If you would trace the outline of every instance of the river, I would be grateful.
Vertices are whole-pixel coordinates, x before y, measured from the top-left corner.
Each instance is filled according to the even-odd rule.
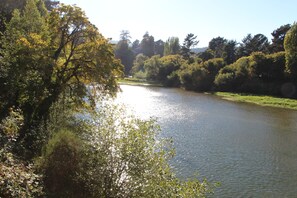
[[[222,185],[215,190],[214,197],[297,197],[297,111],[266,107],[249,104],[226,101],[215,96],[185,91],[180,89],[121,85],[122,92],[118,95],[117,100],[124,104],[139,117],[145,119],[152,117],[156,118],[162,129],[162,137],[173,138],[176,151],[174,159],[170,162],[180,178],[188,178],[198,172],[201,178],[205,177],[211,182],[217,181]]]

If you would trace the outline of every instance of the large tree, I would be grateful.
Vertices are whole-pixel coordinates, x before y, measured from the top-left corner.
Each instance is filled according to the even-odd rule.
[[[180,53],[183,57],[184,59],[190,61],[188,62],[193,62],[191,58],[192,54],[193,56],[193,51],[192,53],[191,49],[196,46],[199,42],[197,39],[197,35],[196,37],[195,35],[191,33],[189,34],[188,34],[184,40],[183,44],[181,48]]]
[[[215,37],[217,38],[213,38],[209,43],[209,47],[208,48],[212,50],[214,54],[214,57],[217,58],[223,58],[223,57],[225,46],[227,42],[227,40],[222,37]]]
[[[27,0],[1,0],[0,3],[0,32],[4,32],[6,28],[6,26],[5,24],[9,22],[12,17],[12,14],[15,9],[19,9],[21,11],[23,10],[26,4]],[[54,0],[37,0],[37,6],[41,12],[41,10],[44,5],[47,9],[47,10],[51,10],[58,5],[59,2]]]
[[[95,96],[93,91],[96,90],[111,93],[117,90],[115,76],[120,74],[121,65],[118,61],[114,59],[113,49],[106,39],[99,33],[95,26],[90,23],[79,7],[61,5],[52,11],[49,16],[42,16],[37,7],[35,0],[29,0],[22,15],[19,11],[15,11],[11,20],[8,25],[1,42],[3,48],[0,52],[1,56],[0,68],[1,98],[0,96],[1,114],[3,117],[8,112],[10,108],[18,108],[23,112],[24,118],[24,124],[20,131],[19,142],[23,142],[23,146],[33,152],[39,152],[38,148],[33,144],[39,135],[36,129],[42,121],[46,119],[52,104],[59,100],[60,96],[64,95],[68,97],[70,101],[78,105],[83,104],[92,104],[92,99]],[[86,103],[86,98],[90,99]]]
[[[248,34],[242,41],[238,50],[238,56],[240,57],[244,56],[248,56],[253,52],[259,52],[268,53],[269,51],[269,44],[268,40],[266,36],[262,34],[257,34],[253,36],[250,34]]]
[[[290,76],[293,81],[297,81],[297,25],[295,22],[287,33],[285,37],[284,44],[286,60],[286,69]]]
[[[164,56],[178,54],[180,50],[179,38],[177,37],[171,37],[165,42],[164,49]]]
[[[120,40],[115,47],[115,54],[116,58],[120,59],[122,64],[124,65],[124,69],[125,75],[129,75],[130,73],[131,67],[132,69],[133,63],[134,55],[132,50],[130,46],[129,47],[131,37],[129,31],[125,30],[123,30],[120,35]]]
[[[224,47],[223,58],[226,63],[226,64],[230,64],[236,61],[236,57],[237,43],[235,40],[228,40],[225,45]]]
[[[159,40],[155,42],[155,46],[154,50],[155,50],[154,54],[156,55],[160,55],[162,57],[164,54],[164,48],[165,42],[161,40]]]
[[[270,47],[270,51],[273,52],[277,52],[284,51],[284,41],[286,34],[289,30],[291,27],[291,25],[290,24],[286,24],[273,31],[271,34],[273,36],[272,41],[272,43]]]
[[[154,37],[148,34],[150,33],[146,32],[143,36],[143,38],[140,44],[141,50],[141,54],[142,52],[145,56],[152,57],[154,54],[154,46],[155,42],[154,41]]]

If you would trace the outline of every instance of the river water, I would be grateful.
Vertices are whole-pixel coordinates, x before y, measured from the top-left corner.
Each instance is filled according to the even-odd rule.
[[[152,117],[156,118],[162,129],[162,136],[172,138],[177,153],[171,163],[180,178],[188,178],[198,172],[201,178],[206,178],[211,182],[218,181],[222,185],[215,190],[214,197],[297,197],[297,111],[265,107],[250,104],[225,101],[215,96],[190,92],[178,89],[121,85],[122,92],[118,96],[117,100],[123,103],[139,117],[145,119]]]

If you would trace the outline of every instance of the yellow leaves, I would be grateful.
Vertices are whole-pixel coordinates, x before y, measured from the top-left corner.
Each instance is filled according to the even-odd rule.
[[[22,46],[26,48],[35,49],[39,49],[47,46],[47,41],[44,40],[41,35],[40,35],[36,33],[31,33],[26,37],[24,36],[19,38],[17,42],[20,46]]]
[[[17,43],[24,46],[31,48],[32,47],[30,42],[24,37],[21,37],[18,41]]]

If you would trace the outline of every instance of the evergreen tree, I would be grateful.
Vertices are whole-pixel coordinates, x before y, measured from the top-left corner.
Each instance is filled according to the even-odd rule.
[[[291,27],[291,25],[290,24],[286,24],[273,31],[271,34],[273,36],[272,41],[272,43],[270,47],[270,51],[273,52],[277,52],[284,51],[284,41],[286,34],[289,30]]]
[[[150,33],[146,32],[144,35],[142,40],[140,44],[141,50],[141,54],[142,52],[145,56],[152,57],[154,54],[154,46],[155,48],[154,43],[155,45],[154,41],[154,37],[148,34]]]
[[[193,53],[192,51],[191,53],[191,49],[199,43],[200,42],[195,39],[198,37],[191,33],[187,35],[183,43],[183,47],[182,45],[180,53],[182,55],[184,59],[189,61],[190,63],[194,61],[193,60],[191,57]]]

